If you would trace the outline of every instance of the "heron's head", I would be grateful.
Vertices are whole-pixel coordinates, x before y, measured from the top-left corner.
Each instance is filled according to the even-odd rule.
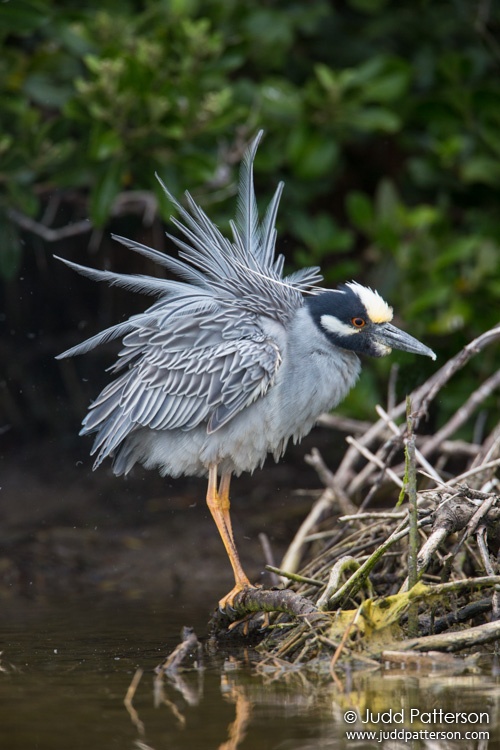
[[[315,322],[329,340],[336,346],[359,353],[377,357],[390,355],[392,348],[423,355],[436,359],[435,353],[415,338],[391,324],[393,310],[377,292],[356,282],[348,282],[335,290],[322,292],[308,297],[305,302]]]

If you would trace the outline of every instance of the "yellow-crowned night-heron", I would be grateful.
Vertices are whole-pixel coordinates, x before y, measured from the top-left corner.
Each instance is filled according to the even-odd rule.
[[[353,281],[331,291],[314,287],[321,279],[318,268],[308,268],[283,277],[283,256],[275,257],[275,219],[283,186],[280,182],[262,222],[259,221],[253,184],[253,161],[262,133],[258,134],[244,158],[241,173],[236,221],[231,224],[232,240],[226,238],[186,192],[187,211],[163,188],[184,222],[171,219],[184,238],[169,237],[180,249],[181,261],[120,236],[115,239],[184,279],[179,281],[93,270],[65,260],[65,264],[95,280],[101,280],[159,298],[148,310],[112,327],[61,354],[60,358],[83,353],[111,339],[123,337],[119,359],[110,371],[116,376],[91,405],[80,434],[97,433],[92,451],[97,454],[94,469],[110,455],[115,475],[126,475],[138,461],[147,468],[158,468],[162,475],[208,475],[207,501],[234,570],[235,586],[220,602],[221,609],[231,602],[236,593],[251,585],[241,566],[234,540],[229,511],[229,487],[232,474],[252,471],[263,464],[269,452],[278,461],[291,437],[296,442],[309,432],[320,415],[336,406],[354,385],[360,372],[359,353],[382,358],[394,348],[436,358],[429,348],[391,324],[392,310],[378,293]]]

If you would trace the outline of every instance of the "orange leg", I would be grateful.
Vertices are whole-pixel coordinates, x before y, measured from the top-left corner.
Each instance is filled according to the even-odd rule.
[[[219,603],[220,610],[224,610],[226,606],[231,605],[235,595],[244,589],[252,586],[242,568],[234,541],[230,517],[229,489],[230,475],[223,475],[221,482],[221,495],[217,489],[217,465],[212,465],[209,470],[209,479],[207,497],[207,505],[217,526],[218,530],[223,542],[233,570],[235,581],[235,586]]]
[[[226,528],[234,544],[234,538],[230,514],[230,505],[229,492],[231,477],[231,473],[226,473],[221,476],[218,490],[218,494],[220,501],[220,505]]]

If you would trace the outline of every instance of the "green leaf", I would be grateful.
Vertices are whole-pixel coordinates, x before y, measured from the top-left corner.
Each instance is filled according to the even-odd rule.
[[[351,118],[351,124],[360,130],[368,132],[375,132],[379,131],[389,133],[395,133],[401,128],[401,120],[399,116],[388,109],[381,107],[371,106],[360,109],[353,114]]]
[[[374,222],[374,213],[372,203],[369,197],[363,193],[356,191],[352,191],[347,195],[346,202],[346,208],[350,221],[359,229],[368,234],[372,231]]]
[[[387,178],[383,178],[378,185],[375,195],[375,206],[377,221],[387,224],[393,224],[399,220],[401,202],[395,186],[393,182]]]
[[[331,215],[325,212],[321,212],[313,216],[303,213],[297,214],[291,218],[290,223],[293,230],[307,247],[311,249],[313,257],[308,259],[309,263],[314,262],[319,263],[323,257],[330,253],[343,253],[348,251],[353,243],[353,234],[348,230],[341,230]]]
[[[28,96],[35,102],[43,107],[60,109],[69,99],[73,93],[71,85],[62,85],[60,81],[54,81],[53,76],[42,73],[34,73],[27,78],[24,85],[24,90]]]
[[[263,116],[275,119],[289,121],[297,118],[301,109],[301,105],[300,92],[289,82],[285,80],[275,79],[270,78],[260,89],[261,103]]]
[[[108,160],[117,154],[121,153],[123,145],[118,131],[114,130],[104,130],[99,126],[93,129],[91,136],[89,148],[89,157],[93,160],[102,162]]]
[[[405,213],[405,222],[409,228],[419,230],[427,229],[439,222],[443,218],[440,210],[432,206],[422,204],[411,209],[407,209]]]
[[[305,128],[301,129],[292,131],[292,135],[289,141],[289,155],[296,175],[300,178],[306,180],[313,180],[330,173],[333,169],[339,157],[339,149],[337,144],[332,138]]]
[[[407,90],[410,78],[408,70],[403,67],[398,70],[390,71],[380,77],[378,80],[372,81],[367,91],[367,99],[379,102],[390,102],[402,96]]]
[[[105,166],[92,191],[90,202],[90,215],[95,226],[102,227],[105,223],[109,216],[112,205],[121,188],[122,166],[120,162],[111,162]]]
[[[319,82],[326,91],[336,93],[340,90],[338,74],[331,68],[324,64],[319,63],[315,67],[315,73]]]
[[[3,34],[11,33],[23,36],[26,36],[42,26],[47,25],[50,21],[50,13],[47,7],[47,3],[42,0],[16,0],[13,2],[3,2],[0,7],[0,29]]]
[[[495,186],[500,185],[500,163],[490,157],[480,155],[470,158],[461,166],[461,176],[465,183],[481,183],[486,185]]]

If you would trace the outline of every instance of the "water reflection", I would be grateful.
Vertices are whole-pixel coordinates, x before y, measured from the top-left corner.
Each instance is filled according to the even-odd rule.
[[[205,649],[203,665],[159,679],[153,670],[177,646],[181,625],[189,622],[203,635],[207,609],[173,608],[170,603],[154,604],[86,601],[45,607],[32,603],[15,604],[3,602],[0,627],[2,656],[0,678],[0,747],[12,750],[124,749],[137,750],[306,750],[314,748],[427,748],[447,750],[489,750],[500,746],[500,683],[489,662],[470,663],[464,671],[459,668],[390,669],[357,671],[341,676],[341,687],[323,676],[271,662],[256,671],[253,652],[207,654]],[[404,731],[489,731],[490,739],[418,738],[402,739],[393,733]],[[426,714],[439,710],[455,714],[486,712],[490,723],[462,725],[428,722]],[[347,739],[347,731],[375,731],[374,739]],[[345,718],[349,711],[356,711],[356,720],[350,725]],[[410,722],[410,710],[420,710],[421,715]],[[382,743],[379,739],[382,730],[388,734]],[[128,711],[123,702],[129,690]]]

